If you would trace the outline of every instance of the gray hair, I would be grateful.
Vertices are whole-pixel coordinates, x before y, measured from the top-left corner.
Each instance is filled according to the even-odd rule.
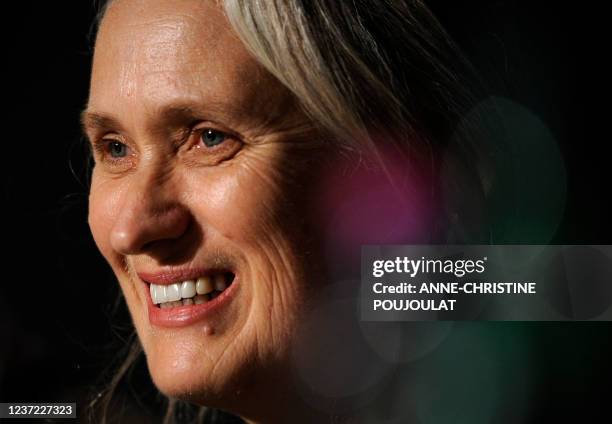
[[[294,0],[274,1],[222,0],[228,19],[245,45],[260,63],[294,94],[314,121],[348,143],[372,130],[397,131],[404,135],[404,140],[415,139],[416,132],[426,130],[425,116],[429,114],[446,115],[439,125],[461,109],[469,94],[448,64],[465,63],[441,26],[421,1],[397,1],[371,0],[366,2],[327,0]]]
[[[483,144],[485,117],[473,112],[481,85],[476,73],[438,21],[421,0],[221,0],[228,19],[244,44],[261,64],[293,93],[304,110],[319,127],[331,134],[342,148],[360,153],[369,152],[385,170],[380,144],[385,142],[387,150],[401,156],[408,176],[429,186],[431,204],[441,205],[438,228],[432,231],[430,242],[465,242],[486,237],[483,212],[484,192],[489,184],[490,172],[486,149]]]

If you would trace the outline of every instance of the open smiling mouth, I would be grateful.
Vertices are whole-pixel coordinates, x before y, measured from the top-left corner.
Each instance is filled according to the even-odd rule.
[[[219,271],[198,277],[197,279],[191,279],[163,285],[150,283],[149,286],[152,303],[156,307],[161,309],[174,308],[184,306],[204,304],[214,299],[230,287],[235,277],[234,273],[225,271]]]

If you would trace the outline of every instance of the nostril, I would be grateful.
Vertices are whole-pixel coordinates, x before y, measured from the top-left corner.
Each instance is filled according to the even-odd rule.
[[[156,205],[141,204],[138,206],[132,205],[131,209],[126,207],[117,217],[111,235],[111,244],[116,251],[124,255],[141,253],[155,250],[159,246],[165,245],[166,241],[174,242],[182,237],[188,230],[192,221],[190,212],[181,205],[176,204],[169,207],[160,208]],[[148,204],[154,201],[149,199]]]
[[[140,248],[140,251],[149,251],[153,250],[155,245],[158,244],[158,241],[154,240],[152,241],[145,242]]]

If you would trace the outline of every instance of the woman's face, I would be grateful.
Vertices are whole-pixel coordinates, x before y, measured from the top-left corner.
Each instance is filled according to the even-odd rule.
[[[114,270],[122,288],[156,385],[168,395],[219,404],[263,378],[279,378],[299,317],[312,291],[322,282],[309,237],[316,238],[308,221],[308,194],[313,186],[322,149],[315,133],[286,90],[251,58],[214,2],[198,0],[117,0],[111,5],[101,25],[96,45],[89,103],[82,120],[94,148],[96,160],[90,194],[89,223],[97,245]]]

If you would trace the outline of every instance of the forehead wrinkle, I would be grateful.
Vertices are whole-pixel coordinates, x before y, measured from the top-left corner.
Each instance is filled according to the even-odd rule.
[[[225,70],[223,78],[209,68],[226,69],[225,61],[250,57],[232,30],[221,11],[208,2],[153,2],[147,8],[147,2],[130,0],[114,2],[103,22],[98,43],[103,45],[101,62],[118,64],[119,68],[115,75],[116,81],[120,82],[120,92],[128,97],[143,89],[154,96],[161,88],[173,89],[182,88],[189,90],[196,88],[206,89],[203,79],[208,78],[210,82],[227,84],[232,75],[236,77],[240,69]],[[191,8],[187,11],[180,9],[183,4],[189,4]],[[247,66],[248,72],[252,70],[252,66]],[[239,62],[240,68],[246,64]],[[102,77],[113,77],[108,74]]]
[[[122,35],[138,47],[137,51],[156,54],[175,53],[177,47],[189,47],[190,53],[199,52],[205,44],[207,50],[215,49],[219,39],[225,36],[227,32],[222,29],[229,29],[229,25],[225,22],[224,15],[210,5],[206,5],[207,2],[200,1],[195,4],[202,4],[194,10],[184,11],[167,7],[161,10],[153,6],[144,8],[136,15],[130,12],[129,5],[123,16],[119,10],[114,17],[110,12],[104,19],[103,26],[107,24],[113,26],[112,36]],[[203,18],[217,14],[220,19],[211,22],[209,18],[203,27]],[[133,34],[147,34],[143,44],[133,37]],[[147,52],[147,47],[158,47],[151,52]],[[152,59],[158,59],[161,57],[153,56]],[[130,16],[126,20],[125,15]]]
[[[106,34],[102,34],[99,64],[115,67],[113,72],[99,71],[96,76],[95,107],[121,115],[144,112],[136,121],[125,121],[125,125],[143,130],[168,130],[167,123],[186,122],[193,117],[214,121],[241,132],[255,128],[269,130],[281,124],[296,105],[289,92],[252,57],[223,19],[203,19],[223,15],[216,10],[204,16],[209,7],[199,7],[191,14],[168,8],[173,2],[161,2],[167,5],[162,11],[150,11],[145,8],[140,15],[134,15],[135,5],[145,6],[146,2],[121,0],[118,4],[126,5],[108,16]]]
[[[185,16],[179,17],[154,19],[150,21],[128,25],[128,33],[143,33],[148,35],[143,42],[139,43],[134,40],[132,44],[136,44],[136,49],[143,57],[145,64],[156,64],[168,62],[181,64],[188,61],[194,57],[198,58],[201,54],[202,44],[209,44],[208,49],[215,45],[216,36],[211,37],[209,33],[204,34],[194,28],[196,21],[195,17]]]
[[[202,25],[205,16],[220,14],[211,5],[191,7],[188,11],[180,10],[181,2],[163,2],[146,7],[146,2],[131,1],[126,2],[113,3],[103,20],[97,44],[104,44],[102,55],[106,56],[106,61],[120,61],[121,65],[117,76],[120,94],[128,97],[143,89],[154,92],[163,84],[173,85],[191,82],[197,85],[203,57],[214,58],[223,44],[220,40],[229,32],[222,30],[224,19],[206,19],[206,26]],[[157,75],[163,72],[181,74],[179,78]],[[176,10],[171,7],[176,3]]]

